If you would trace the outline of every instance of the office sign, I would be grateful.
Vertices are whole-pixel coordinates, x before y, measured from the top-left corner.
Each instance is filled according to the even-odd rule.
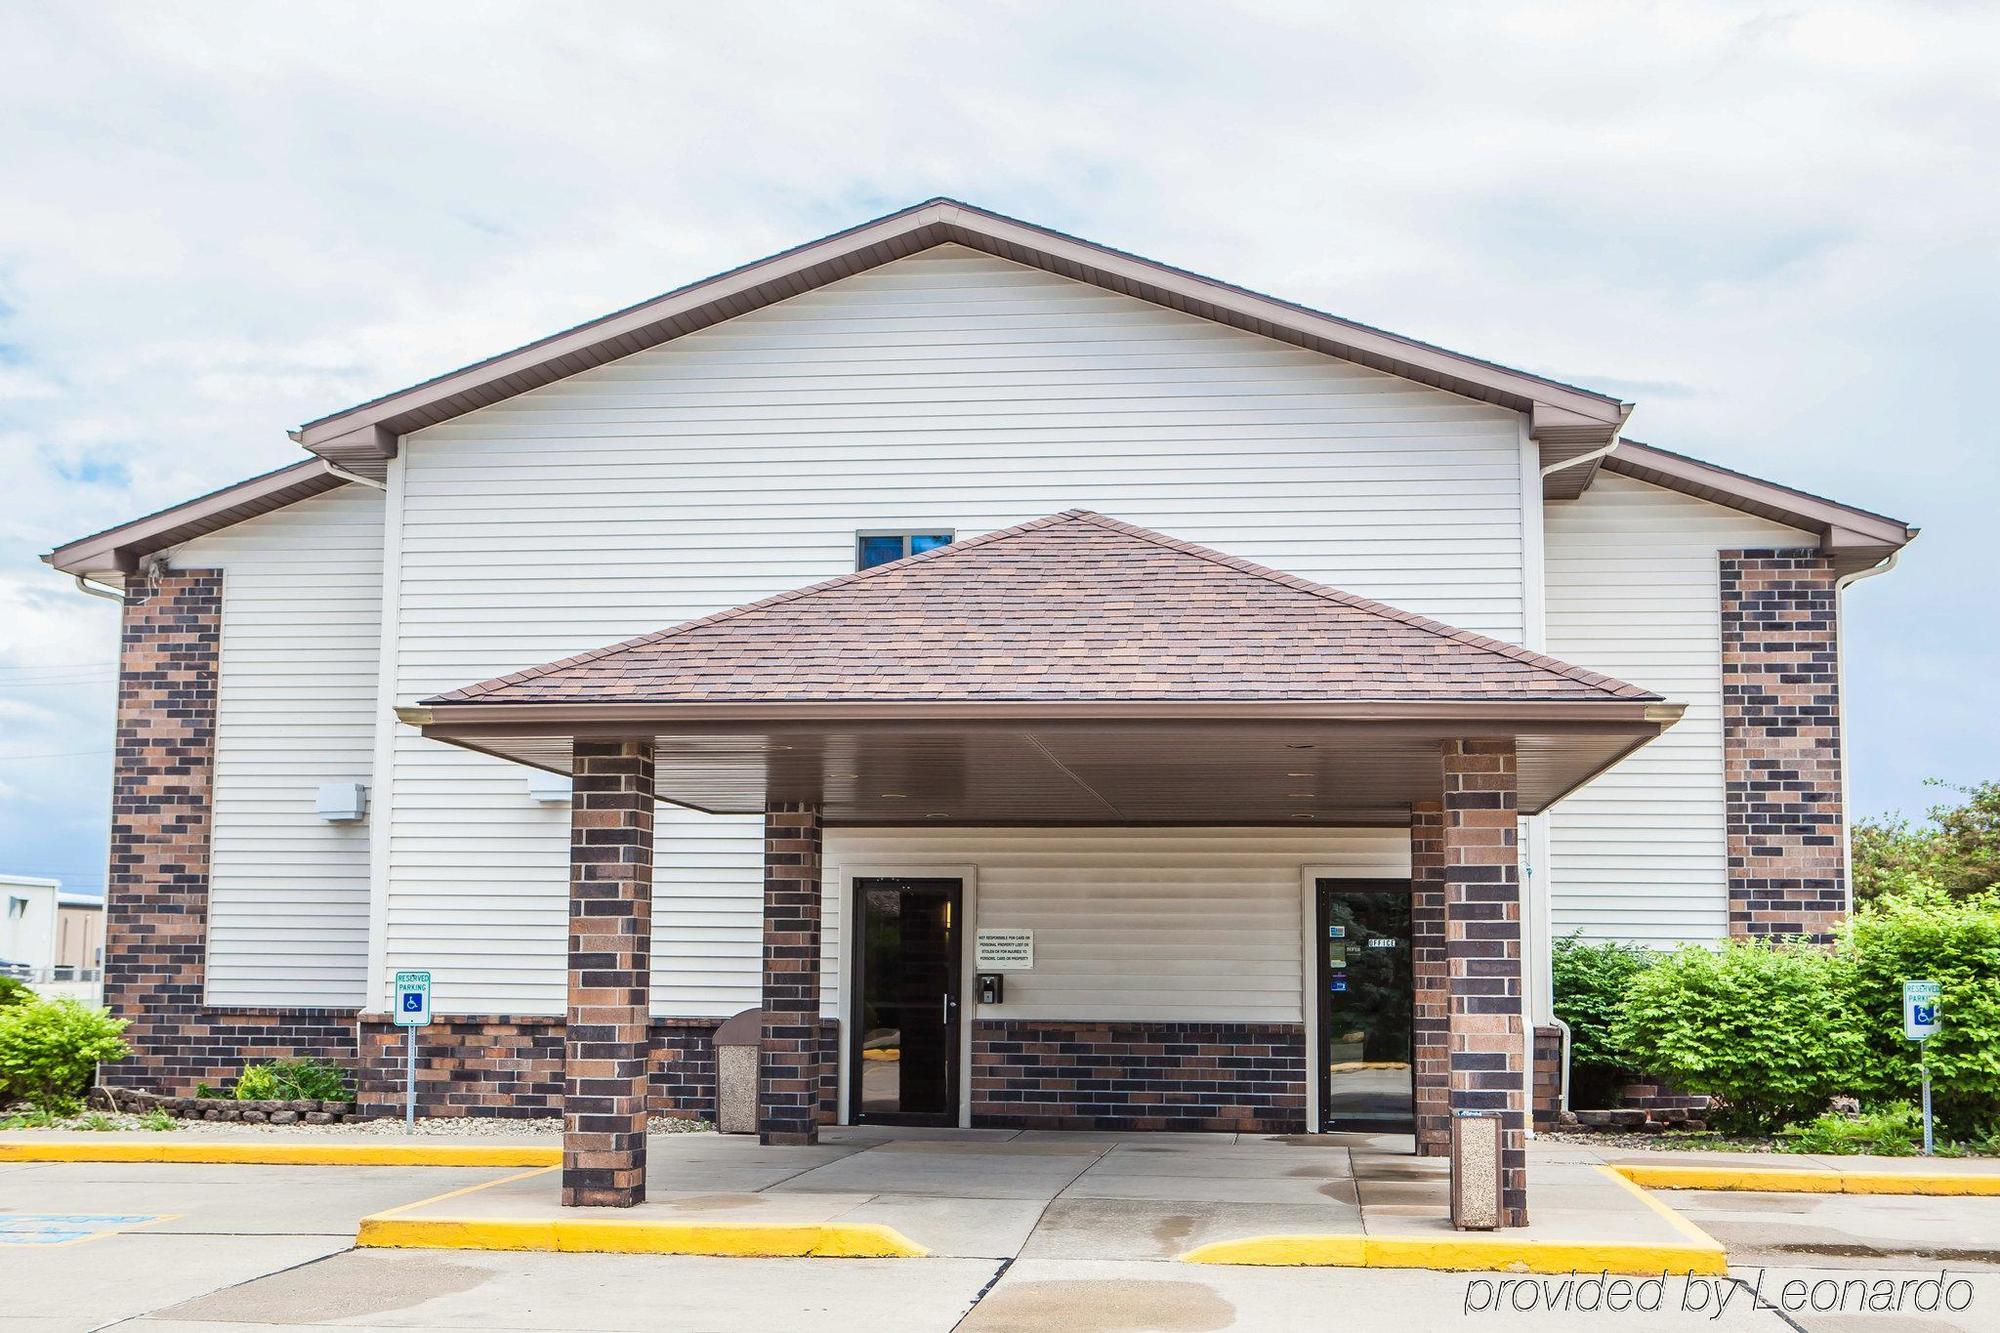
[[[976,971],[989,972],[1027,971],[1034,969],[1034,931],[1026,928],[981,928],[976,931],[975,944]]]

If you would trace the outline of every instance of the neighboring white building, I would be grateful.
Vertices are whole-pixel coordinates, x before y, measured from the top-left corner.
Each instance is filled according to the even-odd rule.
[[[1614,678],[1665,699],[1666,733],[1521,824],[1523,1001],[1529,1023],[1546,1022],[1549,941],[1568,932],[1666,945],[1739,933],[1822,929],[1844,902],[1836,622],[1839,583],[1881,566],[1914,532],[1897,521],[1620,438],[1631,404],[1333,318],[943,200],[930,202],[309,425],[298,436],[320,457],[61,548],[56,567],[219,614],[212,743],[213,789],[187,799],[213,827],[199,877],[147,872],[155,795],[136,784],[118,845],[146,853],[112,878],[109,968],[155,947],[120,925],[198,910],[206,927],[169,960],[176,996],[148,1035],[159,1081],[182,1083],[215,1067],[213,1032],[247,1045],[313,1044],[369,1063],[389,979],[398,968],[430,969],[436,1007],[491,1056],[455,1067],[463,1108],[546,1105],[551,1047],[533,1034],[565,1013],[572,810],[547,773],[424,735],[422,700],[854,572],[886,537],[902,554],[1081,508]],[[1329,1083],[1304,1071],[1348,1056],[1305,1050],[1316,1001],[1347,974],[1320,949],[1314,883],[1411,881],[1410,803],[1360,816],[1329,798],[1318,822],[1143,825],[1078,814],[1008,825],[962,810],[926,823],[825,797],[822,1014],[844,1034],[825,1074],[835,1114],[857,1115],[864,1015],[855,1012],[857,881],[896,876],[962,881],[965,938],[980,928],[1032,931],[1035,964],[982,1005],[967,971],[942,1009],[979,1023],[1060,1029],[1220,1024],[1273,1033],[1282,1090],[1246,1094],[1274,1124],[1337,1120]],[[759,1001],[768,983],[762,818],[659,807],[650,1001],[663,1045],[657,1099],[700,1110],[699,1033]],[[151,610],[128,610],[126,725],[154,708]],[[885,626],[880,653],[905,659],[924,645]],[[949,1120],[1002,1114],[974,1108],[970,1065]],[[1764,636],[1772,607],[1797,633]]]
[[[0,968],[12,971],[30,970],[39,976],[53,966],[55,959],[57,906],[61,890],[60,880],[7,874],[0,874]]]

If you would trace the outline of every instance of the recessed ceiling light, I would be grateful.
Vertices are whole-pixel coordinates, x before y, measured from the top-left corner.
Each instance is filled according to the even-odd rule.
[[[852,772],[837,772],[827,774],[828,778],[848,780],[858,779],[860,774]]]
[[[927,812],[924,817],[927,819],[944,819],[950,816],[945,812]]]
[[[1287,793],[1287,797],[1298,798],[1312,798],[1316,793],[1309,791],[1296,791]]]
[[[1291,771],[1286,774],[1287,777],[1294,778],[1304,778],[1314,776],[1310,771]]]
[[[1302,819],[1309,820],[1317,817],[1312,813],[1305,812],[1293,813],[1292,818],[1297,819]]]
[[[898,792],[885,792],[879,794],[879,799],[907,799],[907,794]]]

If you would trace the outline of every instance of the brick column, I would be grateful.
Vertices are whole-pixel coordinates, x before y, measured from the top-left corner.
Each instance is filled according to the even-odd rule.
[[[1450,994],[1445,902],[1444,809],[1441,800],[1414,804],[1411,823],[1412,907],[1412,947],[1414,974],[1414,1038],[1416,1143],[1419,1156],[1442,1156],[1449,1152],[1450,1043],[1449,1036]]]
[[[762,1010],[763,1018],[758,1094],[760,1140],[766,1144],[808,1144],[816,1142],[821,1060],[820,1005],[821,929],[821,816],[817,804],[773,803],[765,812]]]
[[[105,1082],[192,1093],[192,1076],[208,1067],[190,1055],[186,1030],[199,1024],[204,1000],[206,914],[209,896],[212,794],[223,573],[218,570],[180,570],[131,580],[122,620],[106,914],[104,1001],[117,1016],[128,1019],[132,1058],[103,1068]]]
[[[1722,695],[1730,934],[1741,937],[1803,935],[1826,941],[1847,910],[1838,678],[1836,573],[1829,559],[1812,551],[1722,551],[1721,556]]]
[[[1521,966],[1523,945],[1518,855],[1516,754],[1513,741],[1446,741],[1442,747],[1444,889],[1449,980],[1450,1102],[1452,1110],[1502,1110],[1502,1210],[1505,1226],[1527,1224],[1525,1135],[1528,1109]]]
[[[562,1204],[631,1207],[645,1198],[653,864],[654,765],[651,741],[574,742],[567,1003],[565,1042]]]

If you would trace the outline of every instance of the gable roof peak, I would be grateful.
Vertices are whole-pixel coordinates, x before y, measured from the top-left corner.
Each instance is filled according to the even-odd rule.
[[[938,197],[747,264],[514,349],[313,421],[292,433],[305,448],[354,473],[379,479],[407,434],[938,245],[952,243],[1525,414],[1546,465],[1580,462],[1615,438],[1630,409],[1617,398],[1436,346],[994,212],[950,197]],[[1566,467],[1550,476],[1550,486],[1579,485],[1588,467]]]

